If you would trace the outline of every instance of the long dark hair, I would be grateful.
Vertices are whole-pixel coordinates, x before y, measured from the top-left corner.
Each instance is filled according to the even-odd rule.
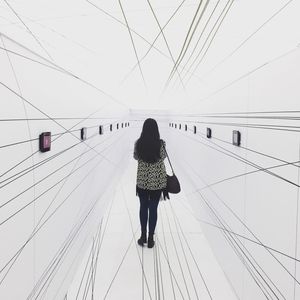
[[[143,127],[140,138],[137,140],[136,145],[136,149],[138,157],[142,160],[146,162],[152,163],[157,162],[160,158],[160,151],[161,143],[159,131],[157,123],[154,119],[149,118],[144,121]]]

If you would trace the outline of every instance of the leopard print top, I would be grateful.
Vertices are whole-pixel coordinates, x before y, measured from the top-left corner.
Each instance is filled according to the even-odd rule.
[[[162,141],[160,152],[160,158],[157,162],[153,163],[148,163],[138,158],[136,147],[136,142],[134,148],[134,158],[138,161],[137,178],[137,187],[142,189],[153,190],[161,190],[166,188],[167,184],[167,178],[166,169],[163,160],[167,157],[166,152],[164,147],[166,144],[164,140],[160,140]]]

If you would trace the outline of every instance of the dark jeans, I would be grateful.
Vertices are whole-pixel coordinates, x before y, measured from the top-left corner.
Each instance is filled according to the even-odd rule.
[[[142,233],[147,231],[148,211],[149,209],[149,234],[154,234],[155,229],[157,221],[157,209],[162,190],[161,192],[161,190],[150,191],[144,190],[139,190],[138,194],[140,201],[140,210],[139,215],[140,219],[141,229]]]

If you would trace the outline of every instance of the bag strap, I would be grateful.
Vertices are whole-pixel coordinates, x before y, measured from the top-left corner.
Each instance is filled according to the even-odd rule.
[[[170,165],[174,176],[174,173],[175,175],[173,167],[169,158],[168,152],[167,152],[165,147],[163,143],[162,144],[165,151]]]

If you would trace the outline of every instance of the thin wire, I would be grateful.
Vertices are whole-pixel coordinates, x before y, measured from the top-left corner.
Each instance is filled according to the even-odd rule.
[[[0,180],[1,187],[0,185],[0,189],[12,183],[26,175],[32,171],[37,169],[40,167],[56,158],[70,150],[81,144],[82,142],[80,141],[61,151],[45,159],[40,161],[32,166],[26,168],[12,175],[1,181]],[[107,141],[113,137],[113,135],[110,135],[109,137],[103,140],[95,145],[93,146],[95,147]],[[97,136],[98,136],[98,134],[94,134],[94,135],[90,137],[85,141],[87,141]],[[86,152],[84,153],[88,153],[91,149]]]
[[[161,223],[162,225],[163,237],[166,253],[166,258],[168,262],[169,260],[168,249],[166,241],[165,234],[164,224],[161,212],[160,205],[159,207],[159,211]],[[168,264],[168,266],[170,278],[172,289],[173,295],[173,299],[176,300],[176,296],[173,282],[171,271],[170,264]]]
[[[218,63],[216,65],[203,75],[203,77],[207,76],[231,57],[241,48],[255,35],[266,25],[279,14],[290,4],[295,0],[289,0],[291,1],[287,1],[285,5],[283,6],[278,10],[270,17],[263,23],[252,33],[235,48],[230,54],[225,57]]]
[[[50,173],[49,173],[44,177],[38,181],[28,187],[24,190],[8,200],[0,205],[0,209],[8,204],[12,201],[14,200],[39,184],[65,167],[77,159],[82,157],[83,154],[80,154],[74,158],[61,166]],[[0,189],[15,181],[15,178],[14,180],[5,184],[1,186],[0,185]],[[85,150],[84,154],[88,153],[90,150],[86,151]],[[96,147],[95,145],[94,147]]]
[[[57,121],[51,118],[48,114],[43,111],[26,99],[21,95],[12,89],[2,82],[0,82],[0,84],[24,101],[32,107],[47,117],[59,126],[61,127],[77,139],[80,140],[80,138],[75,135],[67,129]],[[109,162],[113,164],[114,163],[108,160]],[[97,152],[96,150],[93,151]],[[85,143],[84,140],[83,143]],[[99,152],[98,154],[100,155]]]
[[[178,217],[175,212],[171,203],[170,201],[170,205],[173,213],[174,220],[175,220],[175,225],[177,220],[178,225],[180,229],[182,235],[185,241],[190,253],[193,260],[198,271],[202,281],[205,287],[207,292],[210,299],[213,300],[211,293],[206,282],[198,264],[195,258],[190,246],[188,242],[185,234],[184,233]],[[176,220],[174,219],[176,218]]]
[[[297,189],[297,195],[296,214],[296,223],[295,242],[295,246],[294,255],[296,259],[298,255],[298,243],[299,217],[299,203],[300,189]],[[297,263],[295,259],[294,264],[294,277],[297,277]],[[294,300],[296,299],[296,284],[294,281],[294,292],[293,290],[294,296]],[[298,180],[298,184],[300,184],[300,169],[298,169],[298,175],[297,173]],[[299,144],[298,147],[299,148],[298,155],[299,161],[300,159],[300,143],[297,144]]]
[[[240,148],[262,156],[270,158],[281,162],[286,163],[283,165],[291,165],[298,168],[300,167],[294,163],[289,162],[285,160],[263,152],[254,149],[248,148],[250,147],[245,147],[241,145]],[[214,140],[220,141],[229,145],[233,144],[232,143],[222,139],[215,137],[211,137],[212,140],[216,139]],[[213,123],[209,123],[196,121],[191,123],[200,123],[207,124],[211,124]],[[225,123],[224,124],[220,123],[219,123],[215,123],[213,124],[222,125],[226,125],[230,123]],[[206,135],[200,132],[200,136],[201,135],[204,137],[206,137]],[[234,126],[239,126],[236,124],[235,123]],[[299,161],[295,162],[298,163],[298,162]],[[188,120],[187,122],[189,122]],[[232,123],[229,124],[232,124],[233,125]],[[231,125],[227,125],[229,126]]]
[[[236,247],[230,239],[223,233],[224,236],[226,240],[228,240],[229,243],[236,254],[240,259],[241,261],[247,269],[257,285],[258,285],[261,290],[265,296],[266,296],[265,292],[262,289],[257,279],[257,276],[254,274],[253,273],[248,265],[246,264],[245,263],[244,259],[241,254],[236,248]],[[216,216],[213,217],[216,219]],[[221,222],[217,220],[217,222]],[[222,226],[224,227],[223,223]],[[269,299],[268,296],[267,299]]]
[[[213,42],[214,41],[217,34],[226,17],[230,11],[231,8],[235,0],[229,0],[224,8],[227,9],[224,14],[213,35],[206,49],[201,58],[191,73],[192,74],[194,74],[205,57]],[[204,45],[203,46],[201,49],[201,50],[196,57],[196,59],[192,62],[191,66],[191,68],[200,55],[203,49]],[[191,74],[187,80],[187,84],[189,82],[192,77]],[[228,4],[228,8],[227,6]],[[222,12],[223,14],[223,11]]]
[[[76,75],[73,73],[42,56],[28,48],[16,41],[4,34],[0,32],[0,36],[1,35],[7,39],[14,43],[38,57],[55,67],[50,66],[27,57],[26,56],[10,50],[9,49],[5,49],[1,47],[0,48],[13,54],[28,60],[32,62],[34,62],[50,68],[57,71],[76,79],[88,86],[96,90],[109,99],[118,104],[128,109],[128,106],[118,100],[103,90],[99,88],[93,84]]]
[[[96,201],[95,202],[91,208],[91,210],[94,209],[95,205],[98,203],[99,199],[101,199],[102,196]],[[104,236],[103,237],[101,243],[102,243]],[[102,160],[103,162],[103,159]],[[97,165],[98,165],[98,164],[97,163]],[[90,212],[89,211],[89,213],[90,213]]]
[[[132,219],[131,216],[126,199],[124,189],[123,184],[122,182],[121,187],[122,197],[126,208],[127,214],[128,215],[131,227],[132,234],[134,239],[136,238],[135,236]],[[149,286],[146,275],[144,271],[144,268],[143,263],[140,256],[137,246],[137,244],[135,243],[138,259],[141,266],[142,273],[144,281],[145,281],[148,292],[150,299],[152,299],[152,298]]]
[[[255,259],[247,249],[241,242],[238,238],[234,238],[230,233],[226,232],[227,233],[228,233],[234,242],[240,250],[241,251],[243,256],[248,260],[251,265],[255,270],[261,278],[263,281],[268,287],[276,298],[279,299],[277,295],[273,290],[266,280],[257,269],[254,265],[253,263],[248,256],[248,255],[250,255],[250,256],[261,270],[267,278],[281,295],[284,299],[286,299],[279,289],[278,288],[265,272],[261,266],[259,265]],[[227,224],[221,216],[217,214],[217,210],[205,200],[204,196],[200,193],[199,193],[201,197],[212,212],[213,212],[217,219],[224,228],[226,228],[226,226],[231,230],[230,226]],[[238,243],[236,242],[239,241],[248,254],[247,255]]]
[[[40,152],[38,151],[37,151],[23,159],[13,166],[11,167],[7,170],[4,173],[0,174],[0,178],[7,174],[8,173],[13,170],[26,161],[34,155]],[[85,120],[82,120],[74,125],[66,131],[60,134],[58,134],[58,137],[54,139],[51,143],[53,145],[55,141],[56,141],[60,138],[65,134],[70,131],[71,131],[71,129],[83,122]],[[82,142],[80,141],[78,144],[79,144]],[[72,131],[77,131],[78,130],[74,130]],[[20,172],[16,174],[18,175]],[[20,171],[23,172],[24,170]],[[101,110],[103,107],[100,109]],[[13,177],[12,175],[11,177]],[[68,151],[68,148],[67,149]]]
[[[189,123],[207,124],[212,125],[217,125],[228,126],[233,127],[233,126],[245,128],[263,129],[270,130],[279,131],[296,132],[300,132],[300,130],[292,130],[295,129],[300,129],[300,126],[290,125],[279,125],[269,124],[247,123],[242,123],[224,122],[200,121],[196,121],[192,120],[192,121],[185,120],[181,120],[182,122]],[[296,121],[298,121],[297,118]]]
[[[106,220],[104,229],[101,240],[100,245],[100,249],[102,246],[103,242],[107,228],[108,228],[108,223],[110,218],[113,205],[115,197],[113,197],[108,213]],[[76,300],[77,300],[80,292],[81,287],[85,274],[83,274],[83,276],[81,280],[80,287],[79,285],[78,291],[76,296]]]
[[[119,4],[120,7],[126,24],[130,38],[132,44],[139,68],[140,72],[145,88],[147,88],[147,87],[144,75],[142,70],[141,67],[139,59],[137,52],[137,51],[133,38],[128,22],[127,18],[125,14],[125,12],[122,5],[121,0],[118,0]]]
[[[120,24],[128,29],[127,25],[123,22],[117,18],[115,17],[111,14],[107,12],[95,4],[91,2],[88,0],[85,1],[87,2],[93,6],[98,10],[100,11],[104,14],[108,16],[118,23],[120,23]],[[134,33],[134,34],[138,36],[145,42],[149,45],[151,45],[151,42],[150,42],[141,35],[138,32],[131,28],[129,28],[130,31]],[[156,47],[152,47],[162,55],[167,58],[169,58],[169,57]]]
[[[58,210],[69,198],[84,181],[91,173],[103,160],[103,159],[98,163],[97,163],[95,167],[90,170],[80,182],[68,195],[61,203],[60,205],[55,208],[55,209],[42,224],[38,229],[37,227],[39,226],[40,222],[45,214],[45,212],[34,229],[31,235],[25,243],[16,253],[5,265],[0,271],[1,272],[5,269],[8,264],[15,258],[15,259],[9,268],[4,277],[1,281],[0,284],[1,284],[7,275],[7,274],[10,270],[25,247],[29,242],[39,231],[55,214]]]
[[[13,263],[10,266],[8,270],[3,278],[0,283],[0,286],[14,264],[25,247],[29,242],[56,212],[62,205],[72,194],[84,181],[87,177],[94,169],[93,167],[88,173],[81,181],[68,195],[63,201],[50,215],[38,229],[38,227],[41,221],[51,205],[56,198],[58,194],[59,193],[66,182],[66,180],[64,183],[59,191],[58,191],[53,199],[50,204],[45,211],[33,230],[30,236],[24,244],[4,266],[0,271],[0,273],[8,266],[13,259],[14,259]],[[75,164],[72,170],[75,168],[76,164]]]
[[[167,26],[177,13],[185,2],[187,1],[185,0],[183,0],[173,13],[171,16],[162,28],[159,33],[158,33],[148,49],[144,56],[140,58],[140,64],[145,59],[153,47],[154,47],[155,43],[159,37],[162,33],[162,32]],[[121,81],[120,85],[121,84],[122,84],[126,81],[136,68],[138,66],[137,62],[131,69],[124,77]]]
[[[158,257],[159,265],[160,275],[161,283],[162,295],[162,299],[165,300],[165,294],[164,290],[163,275],[161,262],[160,253],[160,247],[158,243],[157,245],[157,249]]]
[[[218,149],[210,145],[203,143],[200,141],[192,137],[188,136],[187,137],[205,146],[224,154],[227,156],[231,157],[243,163],[251,166],[266,173],[275,177],[294,186],[298,186],[299,185],[279,175],[268,170],[267,169],[260,166],[242,157],[231,151],[230,151],[211,141],[209,141],[209,143],[214,145],[224,150],[224,151]],[[202,138],[203,139],[204,138],[200,136],[200,138]]]
[[[10,9],[14,14],[20,21],[25,27],[31,35],[39,45],[45,52],[50,59],[53,60],[53,59],[49,53],[39,40],[33,33],[31,30],[22,19],[19,15],[8,2],[7,0],[3,0]]]
[[[281,59],[286,56],[300,49],[299,48],[297,45],[296,47],[268,61],[240,76],[236,79],[227,84],[219,89],[213,92],[209,95],[199,100],[200,102],[205,101],[224,90],[243,79],[251,75],[268,65],[276,61]],[[196,104],[193,104],[186,107],[187,108],[188,108],[195,105]]]
[[[128,246],[127,249],[126,249],[121,261],[111,281],[107,290],[103,299],[104,300],[106,299],[108,294],[115,279],[125,259],[127,255],[132,243],[134,240],[134,236],[133,236],[130,241]],[[138,225],[134,233],[136,234],[138,230]]]
[[[268,249],[294,261],[297,263],[300,263],[300,260],[285,253],[276,249],[266,245],[267,244],[262,244],[250,238],[240,234],[234,231],[229,230],[224,228],[217,225],[201,219],[196,216],[195,215],[182,201],[180,201],[181,205],[198,221],[206,225],[219,229],[219,230],[228,232],[237,236],[250,242]],[[187,197],[188,197],[191,195],[188,193],[186,193]]]
[[[18,87],[19,92],[22,96],[22,93],[21,86],[19,81],[13,64],[10,57],[9,53],[6,51],[6,54],[10,64],[11,68],[13,72],[16,83]],[[29,137],[31,141],[30,144],[31,153],[33,153],[33,145],[32,140],[33,142],[31,130],[29,123],[29,122],[27,119],[26,125],[27,123],[27,128]],[[28,119],[28,114],[24,101],[22,101],[22,104],[26,119],[27,118]],[[32,174],[32,179],[34,185],[36,181],[35,175],[35,171],[33,171]],[[0,35],[3,46],[6,49],[6,46],[2,35]],[[36,195],[36,189],[34,186],[33,193],[33,199],[35,199]],[[32,167],[35,163],[34,158],[32,157],[31,161]],[[34,214],[33,219],[35,225],[35,217],[36,219],[35,212],[35,206],[34,209]],[[33,263],[33,268],[35,274],[35,263]],[[1,149],[2,147],[2,146],[0,147]]]
[[[77,291],[76,300],[78,299],[78,295],[79,295],[82,284],[85,277],[88,266],[91,258],[92,252],[93,251],[89,251],[89,255],[86,263],[85,266],[84,270],[83,275],[81,278],[81,279],[78,290]]]
[[[167,218],[167,220],[169,227],[171,237],[175,251],[177,259],[181,272],[185,287],[187,293],[188,299],[191,299],[189,291],[183,270],[181,262],[179,257],[177,247],[174,238],[171,228],[169,217],[166,210],[166,208],[164,205],[165,214]]]
[[[184,255],[185,260],[188,270],[192,283],[195,294],[197,299],[199,299],[198,293],[195,284],[194,279],[191,272],[190,266],[187,259],[186,252],[185,252],[181,237],[180,236],[177,223],[175,217],[175,213],[173,208],[171,202],[169,202],[170,208],[171,206],[171,211],[173,216],[173,220],[175,225],[177,234],[181,247],[182,251]],[[180,232],[183,234],[183,231]]]
[[[40,194],[33,200],[29,202],[21,208],[14,212],[14,213],[4,220],[0,222],[0,226],[7,222],[9,220],[24,209],[44,195],[49,191],[51,190],[64,180],[76,172],[98,156],[99,155],[96,155],[94,156],[88,160],[83,164],[77,168],[75,168],[72,172],[65,176],[57,182],[48,188]],[[26,191],[25,189],[24,191],[15,196],[0,206],[0,208],[12,201],[17,197],[18,197]],[[110,146],[103,150],[102,151],[102,152],[106,150],[111,146],[114,145],[115,142],[110,145]],[[102,162],[102,161],[103,160],[99,161]]]
[[[56,298],[68,275],[74,266],[76,259],[78,262],[78,257],[82,252],[83,247],[88,237],[88,235],[87,234],[78,252],[74,258],[68,269],[65,276],[57,290],[55,296],[54,294],[54,298]],[[100,222],[98,227],[97,228],[97,232],[99,233],[96,233],[97,240],[96,241],[98,247],[98,242],[100,237],[101,231],[102,226],[101,228],[102,223]],[[46,295],[46,292],[52,281],[51,279],[48,284],[42,295],[41,300],[45,297],[43,296]],[[58,271],[58,268],[57,268],[53,277],[55,276]]]
[[[50,278],[52,274],[55,270],[60,262],[61,262],[63,257],[66,253],[66,252],[72,243],[76,236],[79,232],[83,225],[86,221],[89,215],[93,210],[96,206],[96,205],[101,198],[100,196],[94,203],[91,207],[87,214],[84,218],[71,240],[67,242],[67,243],[59,254],[60,256],[60,257],[57,262],[54,261],[56,265],[55,265],[50,274],[40,289],[37,295],[36,296],[37,299],[39,295],[42,291],[45,285]],[[30,299],[31,294],[30,294],[27,299]],[[55,264],[53,263],[52,263],[51,266]],[[35,287],[33,290],[35,291]]]
[[[199,43],[200,42],[203,35],[209,23],[217,8],[221,0],[218,0],[212,11],[205,24],[197,41],[191,53],[184,66],[183,67],[184,70],[195,52]]]
[[[174,57],[171,51],[170,47],[160,23],[152,6],[150,0],[147,0],[147,2],[153,15],[158,26],[161,34],[162,34],[164,40],[168,50],[170,56],[172,60],[174,65],[176,64]],[[181,77],[179,72],[178,71],[176,67],[176,72],[184,90],[185,90],[185,86],[184,85]]]
[[[210,189],[212,192],[217,198],[231,213],[248,231],[260,244],[262,246],[263,246],[268,253],[277,261],[292,278],[300,285],[300,283],[290,272],[275,255],[266,247],[264,247],[264,245],[261,240],[260,240],[240,217],[221,199],[215,191],[214,189],[210,188]],[[198,173],[194,170],[192,171],[195,173],[203,182],[203,180]],[[192,170],[193,168],[193,166],[192,166],[185,161],[186,165],[187,163]]]
[[[154,255],[155,255],[154,251],[152,251],[153,263],[153,270],[154,282],[155,300],[157,300],[158,299],[157,294],[157,289],[156,274],[156,270],[155,259]]]
[[[183,300],[185,300],[184,296],[181,290],[177,280],[176,281],[176,276],[175,276],[173,271],[170,265],[170,262],[166,255],[165,251],[164,251],[161,246],[162,252],[163,254],[169,267],[169,269],[174,280],[178,289]],[[161,245],[159,238],[157,237],[156,239],[159,244]],[[174,299],[176,299],[175,296]]]
[[[189,40],[188,44],[184,52],[177,65],[181,64],[187,52],[191,42],[192,42],[193,37],[197,30],[200,22],[201,21],[206,10],[210,1],[211,0],[207,0],[202,10],[197,22]],[[205,30],[203,30],[199,37],[195,47],[197,47],[199,41],[204,31]],[[185,70],[186,63],[183,67],[183,70]],[[194,49],[191,55],[193,55],[195,48]]]
[[[201,5],[203,1],[204,0],[200,0],[193,18],[187,33],[182,47],[179,54],[175,64],[172,69],[167,80],[166,85],[167,87],[171,79],[173,73],[182,54],[186,45],[188,38],[193,26],[199,12]]]
[[[243,255],[249,262],[258,274],[271,290],[274,294],[273,290],[265,280],[258,270],[257,269],[253,264],[252,262],[245,253],[236,241],[230,234],[230,238],[227,238],[229,243],[231,244],[241,261],[247,269],[265,296],[266,295],[265,293],[260,286],[261,282],[259,283],[260,280],[256,277],[256,280],[252,274],[250,267],[245,262]],[[210,205],[207,202],[201,193],[198,194],[202,197],[201,198],[205,203],[213,214],[216,219],[218,223],[220,223],[222,227],[226,228],[225,224],[224,226],[225,220],[221,221],[216,212],[214,208],[213,210]],[[202,180],[195,170],[192,171]],[[225,233],[227,233],[227,231],[223,232],[224,236],[226,237]],[[245,246],[239,241],[246,250],[247,250]],[[235,246],[231,240],[233,240],[236,245],[237,246]],[[280,293],[281,293],[275,285],[276,284],[273,284]],[[248,251],[247,251],[254,260],[255,260]],[[277,299],[279,299],[276,294],[275,295]],[[235,247],[238,246],[239,250]],[[239,252],[240,249],[242,253]],[[258,264],[257,265],[262,269]],[[230,228],[228,225],[227,226]]]

